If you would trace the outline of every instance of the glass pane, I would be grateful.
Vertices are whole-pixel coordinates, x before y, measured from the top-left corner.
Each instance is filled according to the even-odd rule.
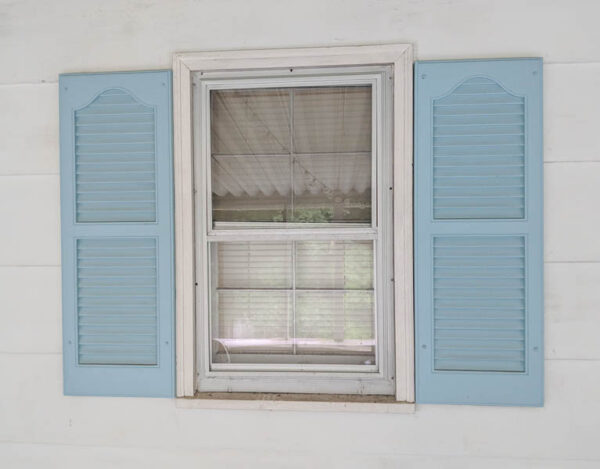
[[[294,150],[301,154],[336,153],[371,153],[371,86],[339,86],[337,87],[318,87],[293,89],[294,141]]]
[[[261,356],[265,354],[291,354],[294,348],[289,340],[289,319],[291,315],[292,298],[289,291],[278,292],[274,291],[219,290],[215,299],[218,306],[218,314],[213,315],[212,336],[213,363],[270,362]]]
[[[262,354],[279,354],[292,353],[292,345],[289,341],[289,329],[292,316],[292,242],[222,242],[211,245],[212,258],[211,269],[215,283],[213,291],[211,320],[213,333],[212,342],[214,363],[237,363],[244,362],[247,355],[260,362]]]
[[[309,241],[307,242],[297,242],[296,251],[297,255],[296,264],[296,288],[301,289],[373,289],[373,245],[371,241]]]
[[[375,364],[375,351],[373,306],[374,302],[372,291],[353,291],[349,292],[325,291],[296,291],[296,336],[298,343],[297,354],[321,354],[331,356],[333,363],[344,362],[335,356],[355,357],[345,362],[356,364]]]
[[[211,145],[213,155],[251,155],[288,153],[290,148],[290,103],[288,89],[254,89],[252,90],[227,90],[211,92]]]
[[[228,90],[211,92],[211,174],[213,217],[214,222],[264,222],[285,220],[288,203],[291,176],[290,153],[291,138],[289,92],[285,89],[262,89],[258,90]]]
[[[212,363],[299,364],[350,364],[354,365],[375,364],[375,314],[373,284],[373,243],[369,241],[316,241],[260,242],[214,242],[211,247],[211,268],[213,277],[211,299]]]
[[[345,86],[211,91],[211,173],[213,216],[213,222],[283,222],[306,223],[371,223],[371,117],[372,109],[371,90],[370,86]]]
[[[212,248],[217,250],[217,264],[212,266],[218,274],[218,287],[223,288],[252,289],[261,288],[292,288],[292,242],[251,242],[224,242],[218,243]]]

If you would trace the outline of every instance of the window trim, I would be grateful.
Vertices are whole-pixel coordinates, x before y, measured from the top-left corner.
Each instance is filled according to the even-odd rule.
[[[175,54],[173,63],[174,81],[174,148],[176,272],[176,325],[177,397],[192,396],[196,393],[195,299],[194,190],[192,115],[192,73],[205,71],[332,66],[375,65],[387,64],[393,66],[393,129],[394,195],[393,199],[394,259],[394,296],[396,401],[414,402],[414,350],[412,209],[413,204],[412,189],[412,46],[403,44],[392,45],[296,49],[224,51]]]

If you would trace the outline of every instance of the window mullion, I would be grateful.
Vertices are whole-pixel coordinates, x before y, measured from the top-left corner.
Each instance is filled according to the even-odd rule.
[[[293,88],[290,88],[289,92],[290,120],[289,118],[290,126],[289,144],[290,160],[290,204],[291,208],[290,215],[290,220],[293,221],[295,220],[294,194],[294,168],[295,164],[294,147],[294,92]]]
[[[292,324],[293,346],[293,355],[297,355],[296,332],[296,257],[297,259],[296,250],[296,241],[293,241],[292,244]]]
[[[209,242],[248,241],[300,241],[304,240],[313,241],[342,240],[371,241],[377,240],[379,236],[377,228],[369,228],[365,229],[291,229],[287,230],[275,229],[265,229],[215,230],[210,232],[205,239]]]

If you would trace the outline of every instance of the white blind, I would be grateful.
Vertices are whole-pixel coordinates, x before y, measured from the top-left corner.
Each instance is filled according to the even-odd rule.
[[[247,363],[306,363],[357,364],[374,363],[375,337],[375,322],[373,284],[373,243],[369,241],[332,241],[248,242],[221,242],[213,244],[211,266],[213,274],[212,309],[213,358],[214,362]]]

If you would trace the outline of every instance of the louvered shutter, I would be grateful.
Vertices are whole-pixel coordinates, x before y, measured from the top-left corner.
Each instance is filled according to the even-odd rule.
[[[67,395],[174,396],[174,307],[173,244],[171,71],[166,71],[60,75],[60,98],[63,324],[64,391]]]
[[[508,59],[500,60],[445,61],[418,62],[415,68],[415,282],[416,350],[416,402],[503,405],[543,405],[543,299],[542,286],[543,264],[542,231],[542,59]]]

